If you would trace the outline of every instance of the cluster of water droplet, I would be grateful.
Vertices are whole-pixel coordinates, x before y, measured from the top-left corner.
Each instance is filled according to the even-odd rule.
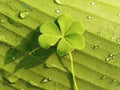
[[[95,50],[99,48],[98,44],[95,44],[91,47]]]
[[[108,83],[116,83],[117,86],[120,85],[120,82],[119,82],[115,79],[112,80]],[[108,78],[108,77],[104,75],[103,76],[102,75],[100,79],[103,79],[101,80],[106,79]]]
[[[64,0],[54,0],[55,3],[59,5],[64,5]],[[56,9],[55,12],[56,13],[60,13],[61,10],[60,9]]]
[[[110,53],[106,58],[105,61],[108,62],[111,60],[116,59],[117,54],[116,56],[114,53]]]
[[[116,38],[114,37],[118,34],[114,32],[111,38],[111,41],[115,40],[116,42],[120,42],[120,38]]]

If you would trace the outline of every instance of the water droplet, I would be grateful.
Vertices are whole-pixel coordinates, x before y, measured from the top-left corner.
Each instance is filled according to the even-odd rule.
[[[56,3],[60,5],[63,5],[64,4],[64,0],[54,0],[55,2]]]
[[[105,60],[106,62],[110,61],[110,58],[108,56]]]
[[[55,85],[58,85],[58,83],[55,83]]]
[[[91,19],[93,17],[89,15],[88,17],[87,15],[87,19]]]
[[[51,80],[49,78],[45,78],[39,83],[47,83]]]
[[[115,55],[112,53],[110,53],[109,56],[112,57]]]
[[[15,60],[15,57],[13,55],[12,60]]]
[[[111,59],[115,59],[116,57],[116,55],[112,53],[110,53],[109,56]]]
[[[120,13],[118,14],[116,15],[120,17]]]
[[[22,11],[24,12],[20,12],[19,15],[21,19],[23,19],[27,17],[28,16],[28,12],[26,11]]]
[[[114,83],[118,81],[115,79],[111,81],[113,82],[111,83]]]
[[[111,40],[114,40],[114,37],[111,37]]]
[[[116,41],[119,42],[120,42],[120,38],[117,38]]]
[[[9,55],[6,57],[10,60],[15,60],[15,57],[13,55]]]
[[[60,13],[60,9],[56,9],[55,11],[56,13]]]
[[[91,47],[95,50],[99,48],[100,47],[96,44]]]
[[[113,56],[112,59],[115,59],[116,57],[117,56]]]
[[[100,78],[102,79],[106,79],[106,76],[104,75]]]
[[[29,83],[33,86],[38,86],[38,84],[33,81],[29,81]]]
[[[89,4],[94,5],[95,5],[95,2],[92,2]]]

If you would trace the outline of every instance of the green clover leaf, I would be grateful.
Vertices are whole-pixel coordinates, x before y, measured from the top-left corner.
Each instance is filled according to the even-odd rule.
[[[84,32],[84,30],[81,23],[77,21],[75,21],[70,17],[66,15],[62,15],[58,17],[57,24],[52,22],[44,23],[46,24],[41,25],[40,30],[41,33],[43,33],[39,36],[38,41],[41,47],[47,49],[51,47],[49,46],[55,46],[53,45],[58,44],[57,47],[57,54],[60,56],[64,56],[65,54],[69,54],[71,62],[71,74],[72,72],[74,90],[78,90],[77,83],[76,84],[74,69],[73,64],[73,60],[71,52],[75,49],[80,49],[84,48],[85,42],[84,36],[82,35]]]
[[[85,42],[84,36],[82,35],[84,32],[84,31],[83,27],[81,23],[77,21],[74,21],[70,16],[64,15],[60,15],[62,16],[59,16],[57,20],[57,24],[52,22],[48,22],[43,24],[42,26],[41,24],[40,31],[42,34],[39,36],[38,41],[41,47],[47,49],[51,47],[49,46],[53,46],[57,43],[58,43],[57,50],[57,54],[60,56],[65,56],[63,55],[67,54],[75,49],[80,49],[84,48]]]

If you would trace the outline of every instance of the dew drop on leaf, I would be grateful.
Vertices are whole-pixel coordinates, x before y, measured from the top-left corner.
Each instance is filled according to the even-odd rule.
[[[95,5],[95,2],[92,2],[89,4],[94,5]]]
[[[51,80],[49,78],[45,78],[39,83],[47,83]]]
[[[100,47],[96,44],[91,47],[95,50],[99,48]]]
[[[112,82],[113,83],[117,82],[117,80],[115,79],[113,79]]]
[[[7,58],[11,60],[15,60],[15,57],[11,55],[8,55]]]
[[[111,38],[112,42],[114,39],[113,35]]]
[[[106,58],[105,59],[106,62],[110,61],[110,58],[108,57]]]
[[[120,13],[118,14],[116,15],[120,17]]]
[[[15,57],[13,55],[12,59],[15,60]]]
[[[107,78],[104,74],[101,78],[102,79],[106,79]]]
[[[119,42],[120,42],[120,38],[117,38],[116,41]]]
[[[113,59],[117,58],[116,57],[116,55],[112,53],[110,53],[109,56],[110,57]]]
[[[111,57],[115,55],[112,53],[109,54],[110,58]]]
[[[91,19],[93,17],[89,15],[88,17],[87,15],[87,19]]]
[[[60,5],[63,5],[64,4],[64,0],[54,0],[55,2],[56,3]]]
[[[112,59],[115,59],[116,57],[117,56],[113,56]]]
[[[38,84],[33,81],[29,81],[30,84],[36,86],[38,86]]]
[[[55,85],[58,85],[58,83],[55,83]]]
[[[26,11],[22,11],[24,12],[20,12],[19,15],[21,19],[23,19],[27,17],[28,16],[28,12]]]
[[[60,9],[56,9],[55,11],[56,13],[60,13]]]

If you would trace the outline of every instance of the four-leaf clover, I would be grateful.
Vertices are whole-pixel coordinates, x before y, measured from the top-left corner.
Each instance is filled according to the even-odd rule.
[[[63,56],[67,54],[75,49],[80,49],[84,48],[85,42],[84,36],[82,35],[84,32],[84,30],[82,24],[78,21],[74,21],[70,16],[64,15],[62,15],[58,17],[57,22],[57,23],[52,22],[48,22],[41,25],[40,30],[41,33],[43,33],[39,36],[38,41],[41,47],[47,49],[56,44],[57,44],[57,53],[59,56]]]

